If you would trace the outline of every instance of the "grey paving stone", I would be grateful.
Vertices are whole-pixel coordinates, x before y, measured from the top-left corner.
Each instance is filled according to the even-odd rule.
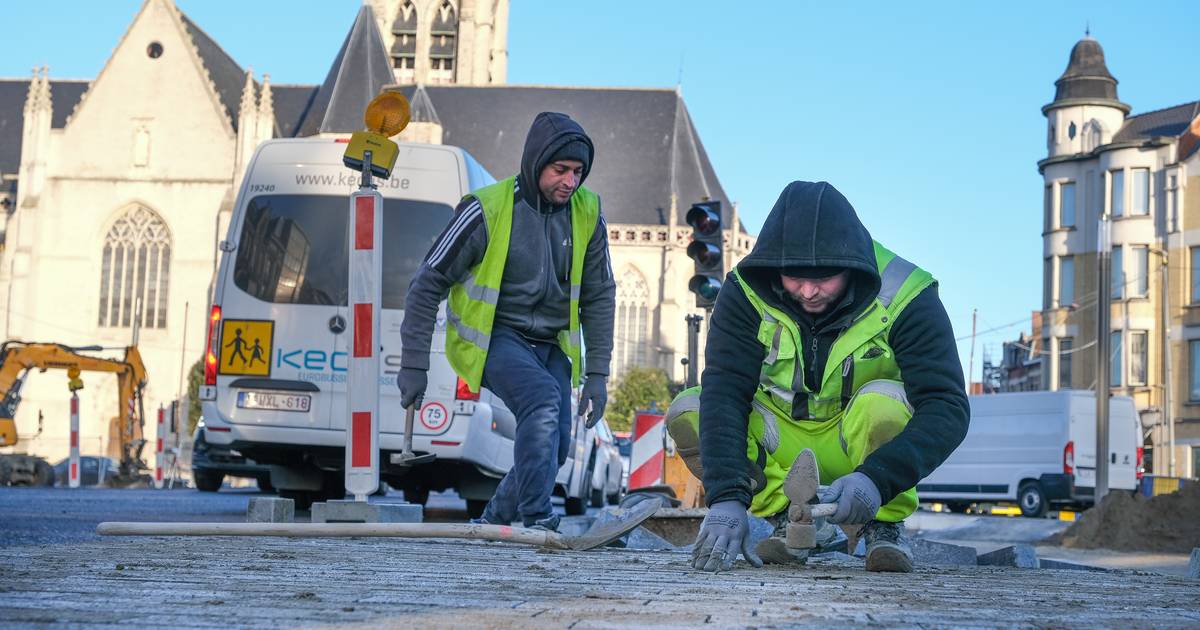
[[[290,523],[294,521],[295,505],[294,499],[274,497],[254,497],[249,499],[246,517],[246,522]]]
[[[1039,560],[1035,549],[1031,545],[1020,544],[1005,547],[987,553],[978,555],[977,560],[979,565],[1012,567],[1019,568],[1039,568]]]
[[[969,547],[938,542],[918,538],[911,540],[913,551],[914,563],[918,565],[959,566],[973,566],[978,564],[976,549]]]
[[[313,503],[311,510],[312,523],[354,522],[371,523],[419,523],[423,521],[423,510],[421,505],[408,503],[369,503],[350,500],[335,500],[322,503]]]
[[[1047,558],[1041,558],[1039,561],[1039,568],[1043,569],[1066,570],[1092,571],[1097,572],[1111,572],[1106,568]]]

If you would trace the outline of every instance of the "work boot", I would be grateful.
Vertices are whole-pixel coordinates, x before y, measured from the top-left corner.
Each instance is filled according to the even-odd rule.
[[[895,523],[872,520],[863,528],[861,535],[866,541],[866,570],[874,572],[911,572],[913,568],[913,560],[911,546],[907,538],[903,533],[903,521]]]
[[[561,517],[557,514],[552,514],[545,518],[536,520],[531,524],[525,526],[529,529],[557,532],[561,519]]]

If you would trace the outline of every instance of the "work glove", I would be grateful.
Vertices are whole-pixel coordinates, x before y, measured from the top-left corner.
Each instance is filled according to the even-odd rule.
[[[582,388],[578,404],[578,415],[582,416],[588,412],[586,427],[590,429],[603,417],[607,401],[606,376],[599,374],[589,374]]]
[[[428,379],[426,370],[414,368],[402,368],[397,379],[397,383],[402,395],[402,406],[406,408],[415,405],[419,407],[422,403],[425,391],[427,387]]]
[[[836,480],[827,488],[819,490],[820,503],[836,503],[838,507],[835,513],[827,519],[835,524],[865,524],[873,519],[880,508],[881,496],[873,481],[866,475],[860,472],[854,472]]]
[[[692,568],[715,572],[731,569],[740,552],[753,567],[760,567],[764,564],[754,551],[749,534],[749,520],[746,506],[739,501],[727,500],[712,504],[702,524],[692,552]]]

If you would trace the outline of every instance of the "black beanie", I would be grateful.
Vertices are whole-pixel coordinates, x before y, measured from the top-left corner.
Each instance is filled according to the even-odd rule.
[[[568,142],[558,149],[546,163],[549,164],[561,160],[575,160],[582,163],[585,171],[589,170],[591,158],[591,151],[589,146],[584,140],[576,139]]]

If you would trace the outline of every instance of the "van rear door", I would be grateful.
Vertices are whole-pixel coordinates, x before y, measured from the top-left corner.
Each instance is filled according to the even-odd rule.
[[[345,379],[346,357],[333,352],[335,330],[344,325],[337,307],[347,301],[347,204],[345,196],[310,194],[264,194],[249,199],[241,218],[236,256],[222,294],[222,360],[219,384],[230,393],[217,399],[221,413],[233,423],[325,429],[330,427],[330,386],[340,378]]]

